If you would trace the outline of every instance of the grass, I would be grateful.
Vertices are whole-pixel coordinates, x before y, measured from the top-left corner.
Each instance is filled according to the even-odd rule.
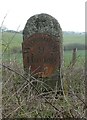
[[[24,118],[22,117],[31,118],[71,118],[69,117],[79,118],[84,117],[84,109],[83,111],[84,102],[83,104],[84,98],[84,69],[83,65],[82,67],[77,64],[74,65],[76,66],[70,67],[70,66],[64,69],[64,73],[63,84],[62,82],[63,88],[64,96],[58,95],[56,97],[56,88],[53,95],[51,92],[46,96],[42,95],[44,94],[43,92],[41,93],[38,91],[36,91],[36,86],[34,89],[31,83],[36,80],[40,81],[39,77],[38,79],[37,79],[29,77],[28,78],[24,78],[23,73],[24,75],[23,70],[19,64],[16,61],[8,63],[5,62],[5,65],[10,67],[3,67],[3,87],[2,91],[3,97],[2,103],[4,107],[3,110],[2,115],[3,113],[3,117],[14,118]],[[44,84],[41,83],[42,87],[44,87]],[[29,81],[30,79],[30,83]],[[51,96],[51,100],[50,98]]]
[[[10,45],[11,49],[13,47],[21,47],[22,39],[22,34],[18,33],[5,32],[1,35],[4,35],[2,36],[3,38],[3,42],[2,40],[3,44],[7,44],[7,43],[11,42]]]
[[[64,54],[64,60],[65,66],[69,65],[70,61],[71,63],[72,57],[72,51],[71,50],[69,51],[65,51]],[[77,59],[80,66],[84,60],[85,62],[85,50],[77,50]]]
[[[85,35],[83,34],[65,34],[63,35],[64,41],[63,40],[64,44],[64,45],[76,43],[83,44],[85,44]]]

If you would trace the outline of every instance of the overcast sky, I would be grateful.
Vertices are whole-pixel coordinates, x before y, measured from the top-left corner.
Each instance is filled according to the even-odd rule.
[[[85,1],[87,0],[0,0],[0,26],[2,22],[6,14],[8,14],[7,15],[4,21],[3,25],[7,27],[8,29],[15,30],[19,27],[19,30],[22,30],[24,27],[28,19],[32,16],[36,14],[42,13],[46,13],[49,14],[57,19],[61,26],[63,31],[67,31],[84,32],[85,30]]]

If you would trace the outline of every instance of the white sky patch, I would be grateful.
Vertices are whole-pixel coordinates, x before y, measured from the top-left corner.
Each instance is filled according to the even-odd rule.
[[[56,18],[59,22],[61,26],[63,31],[69,31],[84,32],[85,30],[85,0],[53,0],[0,0],[0,24],[1,24],[5,15],[7,14],[7,17],[6,17],[3,25],[7,27],[9,29],[17,30],[18,26],[20,25],[19,31],[20,29],[21,31],[24,27],[26,23],[27,19],[28,19],[32,16],[36,14],[42,13],[46,13],[51,15]]]

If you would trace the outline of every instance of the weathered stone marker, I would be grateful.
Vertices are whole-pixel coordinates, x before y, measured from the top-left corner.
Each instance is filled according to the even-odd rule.
[[[24,70],[28,73],[30,67],[31,73],[32,75],[36,77],[44,77],[42,78],[50,77],[54,75],[55,71],[58,71],[59,73],[56,74],[60,75],[60,67],[61,69],[63,58],[63,54],[62,37],[62,30],[57,20],[51,16],[47,14],[37,14],[28,19],[24,29],[23,32],[23,45],[22,43],[23,60]]]

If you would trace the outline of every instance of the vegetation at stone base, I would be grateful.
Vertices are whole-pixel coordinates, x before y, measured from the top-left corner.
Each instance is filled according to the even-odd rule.
[[[68,117],[76,118],[80,118],[84,117],[84,111],[85,113],[84,105],[85,107],[84,98],[84,85],[85,73],[84,69],[85,51],[83,50],[78,50],[77,53],[77,58],[76,65],[75,63],[73,67],[71,62],[70,64],[72,57],[72,50],[67,51],[63,51],[65,52],[64,57],[65,66],[63,70],[64,71],[64,75],[63,79],[62,84],[64,95],[57,95],[56,97],[56,88],[53,95],[51,91],[48,95],[45,95],[45,93],[41,93],[32,86],[32,81],[33,83],[36,79],[38,83],[40,80],[35,78],[29,74],[29,76],[27,79],[24,75],[23,67],[22,62],[21,46],[22,40],[22,34],[16,33],[16,34],[8,32],[2,34],[3,43],[2,48],[3,46],[3,62],[2,77],[3,83],[2,87],[3,87],[2,91],[3,99],[2,97],[3,110],[2,115],[3,113],[3,117],[14,118],[20,118],[24,117],[31,118],[37,117],[41,118],[45,118],[47,117],[52,118],[56,117],[63,118],[65,117],[70,118]],[[78,40],[78,44],[81,39],[81,44],[84,44],[84,35],[82,35],[83,37]],[[67,39],[65,40],[70,41],[67,43],[64,42],[65,45],[70,44],[71,40]],[[70,37],[73,38],[73,43],[75,43],[74,37]],[[44,86],[41,81],[41,84],[44,88]],[[49,99],[46,98],[48,97]]]
[[[28,75],[30,76],[27,78],[24,76],[24,72],[22,68],[19,63],[16,62],[16,58],[13,62],[5,62],[3,66],[3,74],[2,78],[3,82],[3,87],[2,91],[3,99],[2,97],[3,110],[2,115],[3,113],[3,117],[12,118],[20,118],[24,117],[31,118],[37,117],[35,118],[47,118],[45,117],[52,118],[65,118],[63,117],[68,118],[70,117],[75,118],[80,118],[84,117],[84,110],[85,112],[84,105],[84,78],[85,80],[84,71],[84,62],[83,60],[83,65],[81,66],[78,65],[78,60],[74,66],[70,65],[66,68],[64,68],[64,76],[62,84],[63,88],[63,91],[64,95],[57,95],[56,97],[56,89],[54,90],[54,94],[51,92],[47,92],[50,94],[46,95],[45,94],[47,93],[40,93],[32,84],[36,79],[38,83],[39,82],[40,82],[39,78],[37,79],[32,76]],[[44,88],[44,83],[43,85],[41,81],[42,88],[43,86]]]

